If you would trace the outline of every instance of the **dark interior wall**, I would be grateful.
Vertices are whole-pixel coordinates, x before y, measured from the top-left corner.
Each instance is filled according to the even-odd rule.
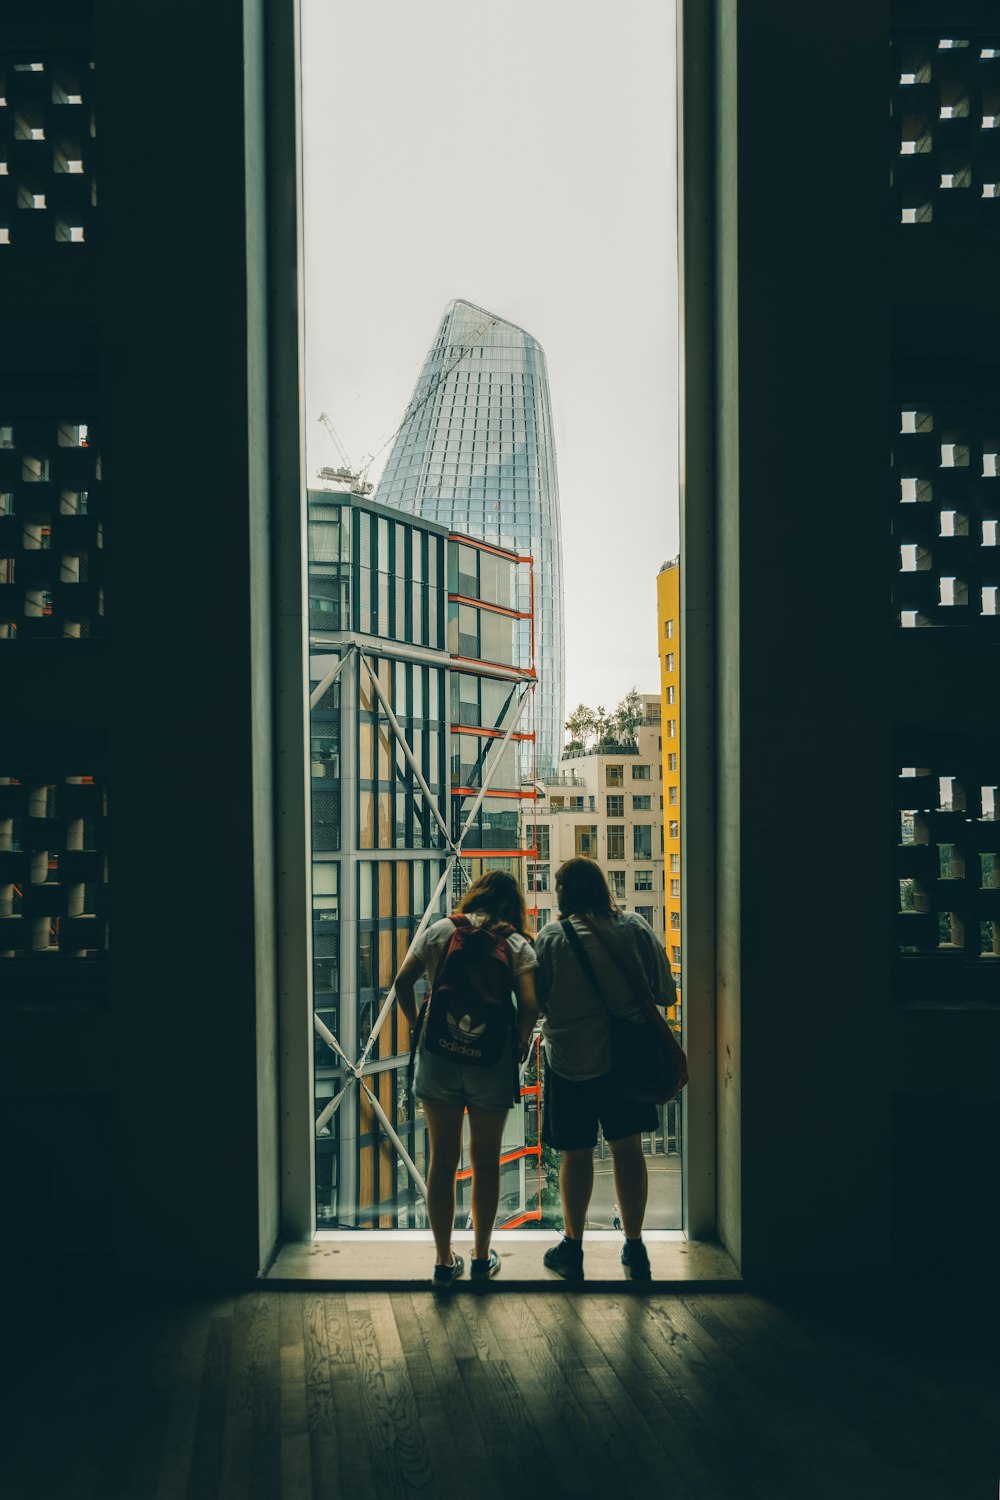
[[[891,852],[881,831],[891,798],[884,694],[890,617],[882,539],[871,520],[882,502],[887,441],[888,313],[885,303],[885,90],[887,18],[883,6],[858,3],[804,12],[793,4],[739,5],[729,19],[736,84],[724,107],[735,136],[735,170],[721,228],[735,239],[737,362],[729,387],[737,436],[736,483],[721,490],[725,529],[739,557],[739,597],[726,622],[726,651],[739,661],[740,692],[732,723],[738,731],[738,861],[738,916],[741,1083],[742,1262],[746,1273],[880,1269],[887,1249],[887,1039],[891,911],[885,902]],[[815,99],[847,92],[851,100],[827,138]]]
[[[889,38],[902,26],[928,26],[944,37],[990,23],[983,6],[858,4],[817,8],[725,0],[716,8],[718,631],[717,959],[720,1229],[749,1276],[848,1276],[906,1266],[954,1244],[953,1197],[981,1215],[968,1249],[985,1264],[998,1227],[994,1177],[999,1066],[998,971],[951,954],[897,959],[898,766],[931,759],[934,740],[947,736],[954,761],[975,744],[986,762],[999,764],[995,700],[981,686],[994,678],[996,641],[976,620],[963,630],[900,631],[895,596],[900,537],[892,532],[900,471],[888,465],[900,426],[899,405],[922,404],[928,387],[997,407],[996,363],[982,329],[997,304],[994,231],[976,221],[904,227],[890,184],[899,159],[900,108],[888,119],[894,74]]]
[[[0,1063],[10,1125],[27,1160],[4,1203],[13,1238],[73,1264],[80,1251],[74,1229],[122,1274],[173,1281],[253,1275],[274,1238],[277,1206],[268,636],[265,282],[261,106],[246,97],[261,85],[257,7],[240,3],[135,7],[99,0],[93,10],[34,2],[4,7],[0,47],[34,49],[42,59],[70,44],[94,60],[98,203],[87,245],[57,245],[38,261],[12,243],[2,266],[17,294],[3,298],[0,393],[11,412],[69,417],[83,405],[99,431],[103,464],[105,617],[101,634],[87,641],[3,642],[0,749],[20,765],[64,764],[68,772],[100,769],[108,785],[111,949],[107,963],[69,977],[22,964],[0,972],[4,998]]]

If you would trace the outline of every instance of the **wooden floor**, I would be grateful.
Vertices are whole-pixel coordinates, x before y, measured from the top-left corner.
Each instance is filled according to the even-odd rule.
[[[361,1293],[261,1291],[228,1300],[157,1309],[96,1303],[72,1316],[24,1317],[4,1357],[7,1431],[0,1444],[0,1493],[8,1500],[175,1500],[297,1500],[301,1497],[384,1497],[683,1496],[810,1500],[993,1500],[1000,1477],[999,1402],[995,1345],[987,1330],[956,1331],[944,1294],[892,1308],[708,1291],[695,1294],[474,1294],[465,1289],[441,1300],[426,1291]]]

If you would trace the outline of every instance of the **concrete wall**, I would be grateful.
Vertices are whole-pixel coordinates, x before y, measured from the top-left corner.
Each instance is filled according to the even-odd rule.
[[[947,724],[960,735],[988,736],[974,674],[988,674],[987,655],[952,633],[900,633],[893,616],[891,546],[894,330],[902,288],[912,296],[907,322],[927,345],[928,304],[948,304],[974,340],[976,299],[995,300],[995,287],[966,282],[961,237],[902,243],[887,186],[894,149],[888,117],[890,16],[887,4],[808,7],[720,0],[700,53],[714,86],[714,196],[704,214],[713,230],[714,466],[686,496],[688,509],[710,503],[716,522],[716,955],[718,1227],[748,1276],[854,1276],[909,1264],[954,1242],[946,1181],[958,1172],[965,1211],[995,1173],[998,1058],[997,992],[972,1007],[947,982],[935,988],[935,1019],[909,1005],[894,975],[895,746],[902,735]],[[948,7],[902,7],[892,19],[956,23]],[[982,1264],[998,1225],[991,1200],[987,1236],[968,1246]]]
[[[8,1252],[54,1261],[72,1276],[87,1260],[151,1282],[251,1277],[276,1237],[277,1192],[268,527],[267,374],[261,16],[254,4],[158,6],[136,27],[134,7],[99,0],[94,11],[37,3],[5,7],[0,45],[26,44],[40,55],[76,42],[97,62],[98,230],[84,256],[44,273],[10,249],[4,262],[21,295],[4,299],[0,395],[14,410],[85,405],[100,425],[105,487],[106,619],[100,640],[2,644],[0,751],[29,764],[46,755],[106,771],[110,798],[111,955],[86,1001],[79,980],[67,988],[0,975],[4,1120],[24,1161],[11,1194],[5,1192]]]

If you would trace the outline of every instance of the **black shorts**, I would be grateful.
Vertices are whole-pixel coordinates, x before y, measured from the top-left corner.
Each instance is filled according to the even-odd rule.
[[[588,1080],[570,1080],[559,1075],[550,1067],[545,1067],[542,1139],[546,1145],[559,1150],[574,1150],[597,1146],[598,1121],[606,1140],[613,1142],[638,1133],[655,1130],[658,1124],[658,1112],[656,1104],[621,1098],[611,1090],[611,1074]]]

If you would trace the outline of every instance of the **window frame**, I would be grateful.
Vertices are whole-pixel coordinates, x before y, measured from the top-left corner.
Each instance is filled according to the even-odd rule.
[[[271,510],[284,521],[270,541],[276,607],[273,628],[274,659],[286,683],[300,676],[306,698],[308,647],[303,592],[305,467],[301,436],[301,356],[304,340],[301,264],[302,201],[299,136],[298,21],[296,0],[274,0],[268,26],[269,62],[266,82],[268,306],[269,360],[273,376],[268,417],[272,476]],[[685,932],[685,1040],[704,1065],[684,1095],[684,1228],[691,1238],[711,1237],[715,1227],[713,908],[715,817],[715,647],[711,631],[685,629],[679,642],[679,665],[685,690],[683,721],[668,720],[667,739],[680,741],[686,765],[682,799],[685,908],[705,913],[692,933]],[[275,884],[278,929],[285,935],[278,952],[278,1045],[281,1097],[296,1100],[281,1128],[279,1169],[282,1197],[275,1224],[282,1238],[308,1240],[313,1234],[312,1025],[307,978],[311,965],[308,836],[306,714],[284,700],[277,713],[276,740],[278,834],[275,863],[287,876]],[[686,600],[713,601],[716,559],[714,367],[703,352],[714,347],[716,288],[709,277],[682,276],[682,437],[685,484],[682,496],[683,567],[679,619],[688,620]],[[716,180],[714,88],[703,88],[704,78],[715,80],[711,16],[682,0],[679,11],[678,103],[681,128],[680,242],[682,267],[709,264],[715,235],[714,201],[703,186]],[[700,855],[694,866],[685,856],[689,839]]]

